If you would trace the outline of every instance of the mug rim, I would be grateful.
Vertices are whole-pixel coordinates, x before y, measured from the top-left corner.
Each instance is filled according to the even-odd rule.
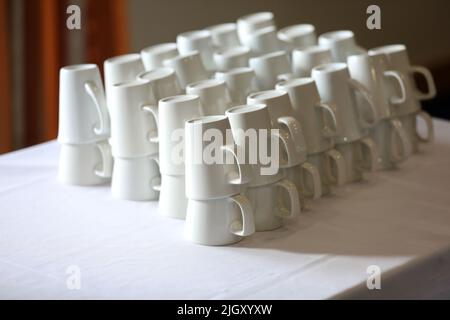
[[[279,50],[273,52],[264,54],[259,56],[250,58],[250,62],[251,60],[256,61],[261,61],[273,59],[278,58],[284,56],[287,58],[288,58],[286,52],[283,50]]]
[[[80,71],[93,70],[98,69],[98,66],[96,64],[92,63],[86,63],[84,64],[78,64],[68,65],[61,68],[60,70],[66,72],[71,72]]]
[[[334,62],[332,63],[322,64],[317,66],[312,69],[312,73],[314,72],[325,73],[329,73],[338,72],[344,70],[348,68],[346,63],[342,62]]]
[[[170,62],[172,61],[175,62],[181,61],[187,59],[189,59],[196,56],[200,57],[200,54],[198,50],[193,50],[191,51],[183,54],[179,54],[174,57],[165,60]]]
[[[252,112],[261,111],[259,110],[267,109],[267,105],[262,103],[255,103],[253,104],[245,104],[233,107],[227,110],[226,109],[226,114],[229,115],[233,115],[244,114]]]
[[[206,28],[206,30],[208,30],[212,33],[222,34],[228,32],[232,31],[236,31],[237,29],[236,23],[230,22],[226,23],[223,23],[214,25]]]
[[[247,99],[262,99],[266,100],[278,98],[287,94],[286,90],[280,89],[271,89],[269,90],[265,90],[252,93],[247,96]],[[254,104],[256,103],[251,103]]]
[[[250,50],[248,47],[244,46],[240,45],[242,46],[237,46],[235,47],[222,49],[215,52],[214,55],[226,57],[233,57],[251,53],[250,52]]]
[[[190,119],[186,121],[186,125],[194,125],[207,124],[222,121],[227,119],[227,116],[225,115],[211,115],[207,116],[204,116],[191,119]]]
[[[138,53],[127,53],[129,54],[125,54],[112,57],[105,60],[105,64],[119,64],[133,62],[142,60],[141,59],[141,55]]]
[[[225,85],[225,81],[224,80],[212,78],[213,79],[207,79],[201,80],[188,84],[188,87],[187,85],[186,90],[191,89],[205,89],[218,86]]]
[[[162,43],[146,47],[141,50],[141,53],[144,54],[148,54],[150,53],[155,54],[159,54],[169,52],[173,50],[177,50],[177,44],[173,42],[165,42],[167,43]]]
[[[320,53],[329,52],[331,55],[331,51],[330,49],[323,46],[318,45],[315,45],[311,46],[303,48],[297,48],[293,49],[293,54],[300,53],[306,54],[313,53]]]
[[[260,22],[263,21],[273,20],[274,18],[274,14],[270,11],[259,11],[261,12],[257,12],[245,15],[239,18],[238,21],[243,22],[245,22],[251,24],[255,24]]]
[[[390,45],[386,45],[373,48],[369,50],[369,54],[389,54],[396,53],[404,51],[406,51],[406,46],[403,44],[392,44]]]
[[[180,103],[184,102],[193,101],[199,99],[199,96],[194,94],[183,94],[181,95],[177,95],[166,97],[162,99],[160,99],[158,104],[165,103],[167,104],[172,103]]]
[[[329,41],[342,41],[354,38],[354,32],[350,30],[334,30],[336,31],[332,31],[321,34],[319,38],[322,39]]]
[[[206,29],[201,29],[199,30],[195,30],[187,31],[182,33],[177,36],[177,40],[191,40],[189,41],[196,40],[203,40],[209,38],[211,38],[211,31],[210,31]]]
[[[135,79],[112,84],[112,87],[118,89],[134,87],[138,87],[142,86],[147,85],[150,83],[150,80],[141,78],[137,78]]]
[[[311,24],[303,23],[305,24],[297,24],[285,27],[279,30],[278,33],[279,34],[285,37],[290,40],[290,39],[310,34],[314,32],[315,32],[315,26]]]
[[[167,67],[160,67],[148,71],[144,71],[138,74],[137,78],[144,80],[154,81],[155,80],[159,80],[175,74],[175,72],[173,68]],[[152,77],[147,77],[148,75],[152,75]]]
[[[275,85],[281,89],[285,88],[289,88],[301,86],[309,85],[315,82],[315,81],[313,78],[309,77],[300,77],[302,78],[297,78],[286,80],[283,81],[278,83],[279,84]]]

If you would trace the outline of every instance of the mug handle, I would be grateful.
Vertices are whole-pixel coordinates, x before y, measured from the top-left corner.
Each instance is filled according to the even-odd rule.
[[[287,128],[293,140],[296,150],[297,153],[301,154],[306,156],[306,144],[304,136],[301,127],[300,123],[293,117],[291,116],[285,116],[277,119],[278,124],[283,125]]]
[[[298,191],[296,187],[292,182],[287,179],[283,179],[274,184],[275,186],[280,188],[288,193],[290,205],[290,210],[283,208],[277,213],[279,217],[284,218],[292,218],[296,216],[301,213],[301,209]]]
[[[359,92],[362,96],[367,102],[370,108],[369,108],[372,114],[372,121],[368,121],[361,116],[362,112],[358,112],[358,117],[361,125],[365,128],[370,128],[374,126],[378,121],[378,115],[376,107],[373,101],[373,97],[372,96],[366,87],[359,82],[355,80],[350,78],[349,81],[350,87]],[[357,107],[360,108],[359,104],[357,104]]]
[[[250,202],[248,198],[241,194],[239,194],[228,198],[237,205],[238,205],[241,213],[242,219],[242,223],[239,221],[233,221],[230,226],[230,232],[239,236],[249,236],[255,232],[255,227],[253,209]]]
[[[93,130],[96,135],[104,135],[108,134],[108,128],[107,128],[109,121],[109,116],[108,111],[106,107],[105,98],[100,91],[97,85],[92,81],[88,81],[84,84],[84,88],[89,97],[91,98],[96,108],[100,122],[99,127],[94,127]]]
[[[102,160],[102,170],[95,170],[95,174],[100,177],[105,178],[110,178],[112,174],[113,165],[113,161],[110,144],[106,142],[101,142],[96,144],[96,146],[100,152]]]
[[[322,194],[322,187],[320,175],[319,171],[316,166],[315,166],[308,162],[304,162],[301,166],[301,169],[303,173],[303,178],[305,173],[309,174],[311,177],[313,188],[312,192],[305,189],[307,188],[304,186],[305,191],[308,191],[308,194],[311,194],[313,200],[320,198]]]
[[[379,160],[378,162],[379,156],[379,151],[378,146],[375,141],[371,138],[364,138],[360,140],[362,147],[366,147],[369,151],[370,157],[370,162],[369,166],[362,165],[360,169],[361,171],[365,171],[363,170],[368,167],[370,171],[377,171],[379,168]]]
[[[416,130],[416,136],[418,137],[419,141],[426,143],[432,143],[434,140],[434,128],[431,116],[426,112],[425,111],[421,111],[416,115],[421,118],[425,121],[427,128],[427,133],[426,137],[422,137]]]
[[[427,68],[420,66],[411,66],[409,70],[413,74],[417,73],[418,74],[422,75],[425,79],[427,83],[428,88],[428,92],[423,92],[419,91],[416,87],[415,94],[416,99],[421,100],[425,100],[433,98],[436,94],[436,89],[435,85],[434,80],[431,73]]]
[[[328,159],[333,161],[335,163],[337,171],[335,176],[333,176],[331,168],[331,165],[329,161],[327,161],[328,165],[326,167],[326,171],[329,178],[332,182],[338,186],[342,185],[345,183],[346,179],[346,175],[345,162],[343,157],[341,153],[334,149],[333,149],[326,151],[325,154],[328,158]]]
[[[280,161],[279,165],[282,169],[283,168],[289,167],[293,165],[293,159],[295,158],[294,154],[295,152],[292,147],[292,143],[288,143],[291,142],[287,140],[283,135],[281,130],[274,129],[270,129],[270,134],[271,138],[273,138],[277,139],[282,142],[281,146],[282,145],[285,152],[287,156],[287,160],[282,162]]]
[[[321,111],[325,113],[328,113],[332,120],[332,126],[325,124],[322,130],[323,134],[326,138],[331,138],[337,136],[339,132],[338,131],[338,123],[336,115],[333,109],[329,104],[323,103],[319,103],[315,105],[315,108],[317,108]]]
[[[412,152],[412,145],[410,140],[401,122],[397,119],[391,119],[390,122],[392,129],[391,136],[391,140],[390,147],[392,158],[391,160],[395,163],[399,163],[405,161]]]
[[[160,192],[161,190],[161,178],[160,176],[157,178],[155,178],[150,181],[151,188],[156,191]],[[155,157],[149,157],[150,162],[151,161],[155,161],[159,169],[160,165],[159,158]]]
[[[236,178],[232,177],[232,178],[228,180],[228,183],[234,185],[240,185],[248,183],[251,179],[251,171],[248,165],[244,163],[243,165],[239,160],[239,158],[235,151],[235,149],[240,148],[239,146],[233,145],[223,145],[225,146],[221,146],[222,151],[226,153],[227,152],[231,154],[234,158],[238,171],[238,178]]]
[[[400,73],[396,71],[388,70],[389,71],[384,71],[383,75],[387,78],[391,78],[397,81],[398,84],[400,89],[401,95],[398,97],[390,97],[390,103],[393,104],[401,104],[405,102],[407,97],[405,83],[403,78]]]
[[[158,107],[155,105],[145,105],[141,107],[143,111],[151,115],[152,115],[156,125],[156,130],[148,132],[148,140],[151,142],[155,143],[159,143],[158,129],[159,125],[159,116]]]

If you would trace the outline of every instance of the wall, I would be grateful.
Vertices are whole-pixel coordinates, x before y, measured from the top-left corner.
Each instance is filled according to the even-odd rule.
[[[412,62],[430,66],[450,61],[450,0],[397,0],[383,1],[351,0],[251,0],[191,0],[187,1],[177,0],[129,0],[130,20],[131,46],[135,52],[149,45],[175,40],[177,34],[184,31],[193,30],[220,23],[234,21],[240,16],[257,11],[269,10],[275,13],[276,21],[279,27],[300,23],[311,23],[315,25],[318,34],[336,29],[350,29],[354,31],[360,44],[366,48],[393,43],[405,43],[408,47]],[[378,4],[381,8],[382,30],[371,31],[366,28],[366,8],[371,4]]]

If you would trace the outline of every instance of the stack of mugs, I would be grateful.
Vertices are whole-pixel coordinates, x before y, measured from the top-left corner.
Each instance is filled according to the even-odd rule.
[[[298,216],[308,202],[331,193],[334,187],[363,180],[364,172],[395,168],[413,153],[419,151],[419,144],[433,141],[433,128],[430,116],[421,110],[420,101],[432,98],[436,92],[432,76],[426,68],[410,65],[405,45],[392,45],[366,50],[357,44],[354,33],[349,30],[333,31],[317,36],[313,24],[298,24],[278,30],[272,12],[260,12],[239,18],[236,23],[227,23],[182,33],[172,42],[147,47],[138,54],[128,54],[106,60],[104,64],[106,100],[98,68],[94,65],[78,65],[61,68],[59,141],[62,145],[59,172],[60,181],[83,185],[102,183],[112,177],[112,194],[118,198],[130,200],[159,200],[159,212],[164,216],[186,220],[186,237],[193,242],[206,245],[226,245],[234,243],[258,231],[267,231],[279,228],[289,219]],[[421,75],[427,82],[427,92],[419,91],[414,80],[414,75]],[[417,120],[422,119],[427,126],[425,135],[418,133]]]
[[[102,184],[108,182],[112,172],[112,160],[110,147],[108,143],[110,132],[110,124],[103,86],[98,67],[93,64],[81,64],[64,67],[60,70],[59,123],[58,141],[61,145],[59,163],[58,179],[63,183],[75,185],[89,185]]]

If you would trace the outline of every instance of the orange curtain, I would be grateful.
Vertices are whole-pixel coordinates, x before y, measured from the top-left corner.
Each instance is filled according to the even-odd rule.
[[[12,115],[11,92],[10,60],[8,46],[9,41],[8,36],[7,10],[7,0],[0,0],[0,154],[11,150],[12,146]]]
[[[97,63],[101,68],[104,60],[109,57],[128,52],[127,7],[127,0],[85,0],[81,8],[81,31],[69,31],[66,26],[67,8],[72,3],[68,0],[26,0],[22,2],[23,18],[23,38],[22,71],[23,119],[19,119],[24,128],[24,147],[56,138],[58,125],[58,103],[59,69],[68,63],[67,54],[69,32],[82,32],[85,43],[84,59],[73,63]],[[8,39],[8,28],[15,25],[10,20],[9,10],[14,0],[0,0],[0,133],[0,154],[12,150],[13,144],[12,125],[13,121],[12,102],[12,75],[15,71],[11,66],[11,39]]]

